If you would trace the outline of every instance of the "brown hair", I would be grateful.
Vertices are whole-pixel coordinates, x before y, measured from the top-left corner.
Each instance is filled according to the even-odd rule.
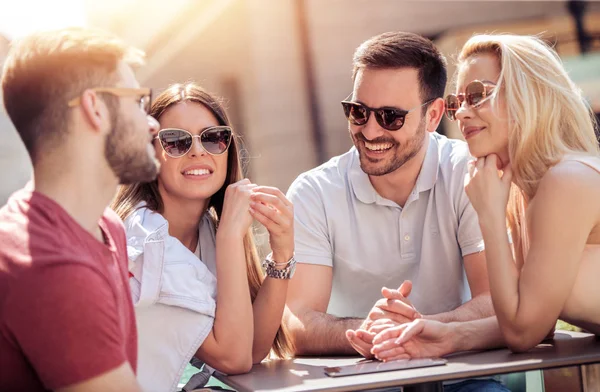
[[[182,84],[174,84],[160,94],[152,104],[150,115],[159,120],[161,115],[170,107],[182,102],[196,102],[208,108],[216,117],[220,125],[232,126],[222,103],[218,99],[193,82]],[[155,212],[162,212],[164,207],[162,199],[158,190],[158,179],[148,183],[137,183],[120,187],[112,207],[124,221],[132,213],[137,205],[142,201],[146,203],[146,207]],[[243,170],[240,155],[240,144],[239,137],[234,132],[231,144],[229,148],[226,179],[224,185],[209,199],[208,211],[216,226],[222,213],[225,190],[231,184],[243,179]],[[244,244],[251,298],[254,302],[264,278],[260,265],[259,259],[254,241],[252,230],[250,228],[244,239]],[[291,354],[292,348],[289,334],[282,323],[278,331],[272,348],[275,354],[280,357],[286,357]]]
[[[387,32],[371,38],[360,45],[354,53],[352,78],[354,80],[359,70],[366,68],[379,69],[413,68],[418,70],[420,90],[420,98],[424,101],[443,97],[447,80],[446,61],[444,57],[429,39],[416,34],[405,32]]]
[[[118,80],[116,71],[120,60],[130,65],[140,65],[143,61],[144,53],[127,45],[117,37],[101,30],[85,28],[69,28],[60,30],[35,33],[13,44],[5,63],[2,81],[5,108],[21,138],[34,164],[39,152],[39,144],[43,139],[45,148],[56,144],[68,131],[69,116],[67,102],[81,94],[88,88],[105,86],[110,87]]]

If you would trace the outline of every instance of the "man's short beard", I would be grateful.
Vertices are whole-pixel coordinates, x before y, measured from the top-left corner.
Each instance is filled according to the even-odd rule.
[[[406,142],[404,146],[399,145],[397,141],[389,138],[376,138],[370,142],[379,143],[386,142],[393,143],[392,149],[394,150],[394,155],[390,161],[383,165],[371,161],[361,150],[358,146],[359,141],[365,141],[366,139],[362,133],[351,135],[359,153],[360,163],[361,168],[366,174],[374,176],[382,176],[394,172],[416,156],[422,148],[425,141],[424,137],[426,132],[425,128],[426,126],[424,121],[420,121],[415,136]]]
[[[127,137],[129,131],[135,133],[133,122],[122,121],[126,118],[120,114],[120,109],[118,101],[115,97],[105,97],[110,116],[111,124],[111,132],[106,136],[105,149],[105,157],[114,174],[118,177],[120,184],[130,184],[140,182],[149,182],[155,179],[158,173],[158,163],[155,158],[151,157],[146,149],[140,150],[135,150],[130,144],[131,138]]]

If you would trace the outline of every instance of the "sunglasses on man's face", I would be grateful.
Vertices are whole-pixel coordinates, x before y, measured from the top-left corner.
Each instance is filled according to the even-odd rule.
[[[193,135],[186,130],[174,128],[169,128],[160,130],[155,138],[159,140],[163,149],[167,155],[173,158],[178,158],[187,154],[192,148],[194,138],[199,138],[202,148],[208,153],[212,155],[220,155],[227,151],[232,139],[232,129],[227,126],[215,126],[204,129],[199,135]]]
[[[488,99],[492,96],[494,85],[488,84],[478,80],[474,80],[465,87],[465,94],[449,94],[446,98],[446,116],[452,121],[456,121],[456,113],[465,101],[470,107],[477,107],[484,103]]]
[[[369,120],[371,112],[373,112],[377,123],[383,128],[389,131],[395,131],[401,129],[404,125],[407,114],[433,101],[435,99],[432,99],[414,108],[407,110],[391,107],[371,108],[361,103],[345,100],[341,102],[346,117],[351,124],[359,126],[365,125]]]

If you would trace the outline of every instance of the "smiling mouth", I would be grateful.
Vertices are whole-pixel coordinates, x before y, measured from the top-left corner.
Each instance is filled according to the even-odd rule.
[[[373,143],[365,141],[363,141],[365,147],[368,151],[375,152],[383,152],[387,151],[393,147],[393,144],[388,142],[386,143]]]
[[[474,136],[482,131],[486,129],[486,127],[481,127],[479,128],[471,129],[463,133],[465,139],[469,139],[470,137]]]
[[[207,169],[194,169],[192,170],[188,170],[183,172],[184,175],[195,176],[199,176],[208,175],[212,173]]]

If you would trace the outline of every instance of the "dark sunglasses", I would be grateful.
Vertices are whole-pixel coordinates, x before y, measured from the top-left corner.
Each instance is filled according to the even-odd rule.
[[[163,149],[167,155],[173,158],[178,158],[187,154],[192,148],[194,138],[199,138],[202,148],[208,153],[212,155],[220,155],[227,151],[232,139],[232,129],[227,126],[215,126],[204,129],[199,135],[193,135],[186,130],[174,128],[168,128],[160,130],[155,138],[159,140]]]
[[[407,114],[428,104],[436,99],[431,99],[416,107],[408,110],[404,110],[392,107],[371,108],[361,103],[346,100],[353,94],[351,94],[347,99],[341,102],[346,117],[351,124],[361,126],[366,124],[370,117],[371,112],[373,112],[377,123],[383,128],[389,131],[395,131],[401,129],[405,122],[405,118]]]
[[[478,80],[474,80],[465,87],[465,93],[456,95],[454,94],[449,94],[446,98],[446,116],[452,121],[456,121],[456,112],[462,105],[465,100],[468,106],[477,107],[479,106],[492,96],[494,85],[488,84]]]

